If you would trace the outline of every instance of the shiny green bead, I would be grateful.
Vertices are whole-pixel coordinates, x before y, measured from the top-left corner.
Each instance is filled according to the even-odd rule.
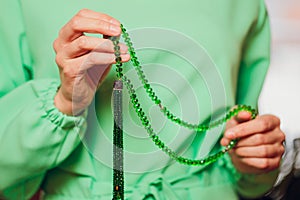
[[[153,141],[155,142],[159,139],[157,135],[154,135],[152,138]]]
[[[146,116],[142,116],[141,118],[142,122],[143,122],[147,121],[147,117]]]
[[[131,40],[127,37],[123,40],[127,43],[131,42],[129,41]]]
[[[141,108],[137,108],[136,111],[137,112],[141,112],[143,110]]]
[[[161,140],[160,142],[160,147],[162,150],[165,146],[165,145]]]
[[[116,62],[121,62],[121,57],[118,57],[116,58],[115,59]]]
[[[181,157],[180,156],[177,160],[178,162],[183,163],[184,159]]]
[[[135,61],[132,61],[134,66],[139,66],[140,64],[141,63],[137,60],[133,60]]]
[[[152,93],[149,95],[153,95],[152,90],[152,88],[148,88],[146,91],[149,93]]]
[[[132,52],[134,54],[131,58],[132,61],[136,61],[138,59],[135,54],[136,53]]]
[[[150,137],[153,137],[151,136],[155,135],[154,130],[151,128],[147,129],[146,129]],[[146,125],[147,126],[150,124]]]
[[[153,96],[151,99],[154,101],[155,101],[159,98],[157,96]]]
[[[138,77],[142,80],[146,79],[145,78],[145,75],[143,74],[142,74]]]
[[[145,115],[146,114],[142,111],[138,113],[139,118],[140,117],[144,117]]]
[[[122,78],[123,74],[124,73],[117,73],[117,77],[120,78]]]
[[[131,98],[134,99],[136,99],[136,94],[131,94]]]
[[[171,119],[173,117],[172,113],[168,112],[166,115],[168,119]]]
[[[113,40],[113,45],[115,46],[119,44],[119,41],[115,40],[114,42]]]
[[[145,89],[149,89],[150,88],[150,84],[145,84],[144,87]]]
[[[161,102],[161,100],[160,99],[156,99],[155,102],[155,104],[160,104]]]
[[[117,63],[116,66],[117,68],[121,68],[122,67],[122,63]]]
[[[161,142],[162,141],[158,140],[154,142],[156,143],[155,144],[160,147],[161,143]]]
[[[170,115],[170,111],[168,111],[168,110],[164,108],[163,111],[164,109],[164,113],[166,116]]]
[[[156,96],[155,92],[152,91],[152,92],[148,94],[151,99],[154,100],[152,99]]]
[[[120,46],[116,45],[115,47],[114,45],[114,50],[116,51],[120,51]]]
[[[121,68],[116,68],[116,72],[122,72],[124,70]]]
[[[123,37],[128,38],[129,36],[129,34],[127,33],[123,33]],[[127,30],[123,29],[122,28],[122,32],[125,32]]]
[[[128,90],[129,88],[129,93],[132,94],[136,93],[135,92],[135,90],[133,88],[129,87]]]
[[[142,123],[144,126],[149,124],[149,121],[147,120],[143,121],[142,122]]]
[[[134,104],[138,103],[138,100],[137,99],[133,99],[130,101]]]
[[[166,113],[167,112],[168,112],[167,108],[165,107],[164,106],[161,110],[165,115]]]

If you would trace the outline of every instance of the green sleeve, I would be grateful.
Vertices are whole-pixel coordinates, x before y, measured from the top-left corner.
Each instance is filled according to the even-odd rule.
[[[257,107],[257,103],[258,99],[264,80],[266,74],[269,66],[270,60],[270,32],[269,21],[266,9],[263,0],[260,0],[261,2],[257,19],[253,23],[252,27],[249,31],[248,36],[244,42],[241,63],[239,73],[238,83],[237,90],[237,104],[247,104],[252,106]]]
[[[52,79],[34,79],[34,72],[30,65],[30,55],[23,40],[26,35],[23,27],[19,1],[15,0],[9,1],[0,1],[0,7],[4,9],[0,13],[0,72],[0,109],[1,113],[0,118],[0,200],[3,197],[9,199],[29,199],[39,187],[47,170],[58,166],[63,160],[67,158],[80,142],[79,134],[83,134],[86,126],[85,113],[81,116],[75,117],[65,115],[59,112],[54,105],[53,100],[60,82],[55,77]]]
[[[238,85],[237,102],[239,104],[247,104],[252,106],[257,107],[257,103],[258,99],[264,80],[267,70],[269,66],[270,56],[270,32],[269,21],[265,5],[263,0],[261,0],[258,17],[254,23],[251,30],[250,30],[248,39],[245,41],[245,45],[243,51],[243,56],[240,70],[239,75]],[[260,175],[253,175],[241,174],[237,180],[237,189],[240,195],[247,198],[255,198],[263,195],[271,189],[276,180],[278,174],[278,170],[275,170],[269,173]]]

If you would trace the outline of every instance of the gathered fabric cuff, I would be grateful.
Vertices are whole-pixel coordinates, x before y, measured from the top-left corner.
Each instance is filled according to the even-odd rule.
[[[43,109],[44,109],[45,113],[44,117],[48,119],[54,124],[62,128],[63,129],[70,129],[76,126],[80,128],[83,124],[87,116],[87,109],[79,115],[77,116],[70,116],[60,112],[54,104],[54,98],[60,85],[61,84],[57,81],[51,81],[51,82],[48,88],[42,88],[40,92],[37,93],[41,96],[38,97],[41,99]]]

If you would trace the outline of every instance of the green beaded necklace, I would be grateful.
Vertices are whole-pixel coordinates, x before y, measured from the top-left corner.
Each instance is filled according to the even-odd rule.
[[[221,157],[227,152],[231,149],[237,144],[237,140],[233,140],[225,147],[219,152],[199,160],[186,158],[179,155],[165,144],[154,131],[152,127],[148,118],[142,108],[140,102],[134,89],[134,87],[130,80],[127,76],[123,74],[123,70],[120,50],[119,43],[120,37],[113,36],[109,39],[113,42],[114,47],[114,51],[116,64],[116,74],[119,80],[121,80],[125,85],[128,91],[130,98],[131,102],[136,113],[149,136],[157,147],[165,153],[172,159],[181,164],[192,166],[199,166],[211,164]],[[142,69],[142,67],[137,57],[130,38],[129,35],[123,25],[121,23],[122,36],[128,48],[131,58],[130,60],[140,80],[143,85],[146,92],[151,100],[159,107],[161,112],[171,121],[183,127],[193,130],[197,133],[206,131],[221,125],[221,124],[225,123],[233,117],[237,115],[241,111],[246,111],[251,113],[251,119],[253,119],[258,115],[257,111],[249,106],[245,105],[239,105],[233,109],[228,111],[226,115],[222,118],[218,120],[212,122],[208,124],[192,124],[183,120],[176,116],[162,104],[162,101],[158,97],[149,83]],[[119,181],[114,181],[114,192],[119,191],[119,185],[123,185],[123,183],[118,185],[116,182]],[[125,196],[120,194],[117,196]],[[121,199],[116,197],[113,199]]]

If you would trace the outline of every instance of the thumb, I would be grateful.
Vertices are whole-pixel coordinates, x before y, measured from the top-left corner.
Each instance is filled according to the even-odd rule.
[[[226,123],[226,130],[231,128],[241,123],[251,120],[251,113],[246,111],[240,111],[240,112]]]
[[[235,120],[239,123],[241,123],[251,120],[251,113],[246,111],[242,111],[240,112],[235,116]]]
[[[251,120],[251,113],[246,111],[240,111],[236,116],[227,122],[226,126],[226,130],[227,130],[241,123]],[[225,146],[229,144],[230,140],[231,139],[226,138],[225,136],[225,134],[221,140],[221,145]]]

